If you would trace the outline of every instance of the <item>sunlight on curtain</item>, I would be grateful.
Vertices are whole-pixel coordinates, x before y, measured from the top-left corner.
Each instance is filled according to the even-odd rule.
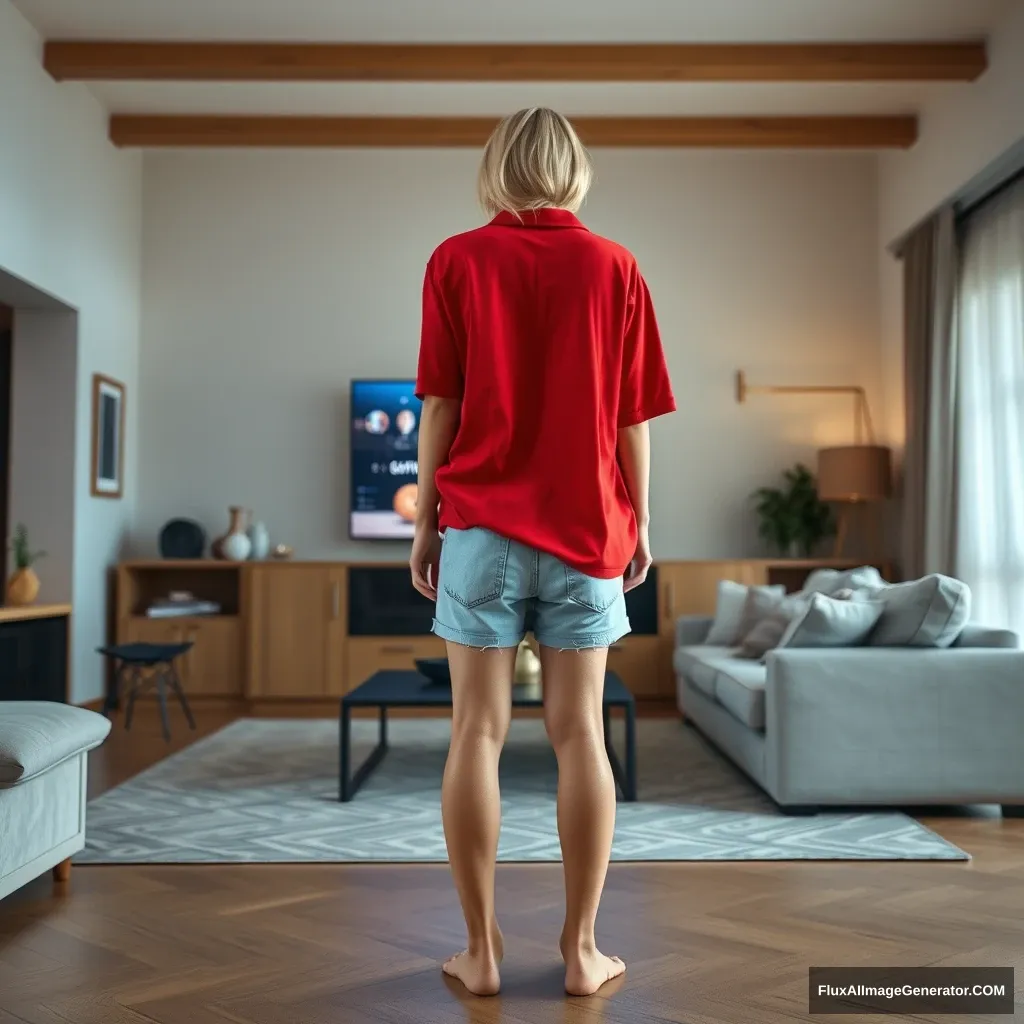
[[[959,312],[961,398],[958,429],[960,446],[957,539],[957,571],[973,590],[973,619],[986,625],[1008,627],[1024,635],[1024,185],[1023,181],[978,210],[968,221],[964,238]]]

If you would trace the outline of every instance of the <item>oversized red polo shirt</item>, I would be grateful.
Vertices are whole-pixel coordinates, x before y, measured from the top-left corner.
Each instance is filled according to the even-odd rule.
[[[568,210],[546,209],[516,217],[502,212],[485,226],[447,239],[432,254],[425,273],[417,395],[461,399],[461,419],[448,461],[437,472],[441,529],[482,527],[555,556],[587,575],[610,579],[624,574],[636,550],[637,525],[617,458],[617,430],[676,410],[650,293],[633,257],[624,247],[592,233]]]

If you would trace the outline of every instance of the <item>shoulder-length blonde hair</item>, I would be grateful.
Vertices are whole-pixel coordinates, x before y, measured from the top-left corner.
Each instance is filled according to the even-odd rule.
[[[482,207],[491,215],[504,211],[514,213],[545,208],[560,208],[575,212],[581,207],[591,185],[592,167],[589,156],[568,119],[547,107],[526,108],[506,117],[499,123],[486,144],[478,175],[478,194]]]

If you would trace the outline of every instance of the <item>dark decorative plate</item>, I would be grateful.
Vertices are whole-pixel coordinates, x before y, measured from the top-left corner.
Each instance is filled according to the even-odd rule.
[[[162,557],[170,559],[197,559],[203,557],[206,544],[206,532],[199,523],[186,519],[173,519],[164,525],[159,536],[159,549]]]
[[[417,670],[434,684],[441,685],[451,685],[449,662],[447,658],[428,658],[426,659],[417,659],[415,663]]]

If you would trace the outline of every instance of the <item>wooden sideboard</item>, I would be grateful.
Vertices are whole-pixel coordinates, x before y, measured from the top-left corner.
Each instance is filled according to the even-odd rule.
[[[413,591],[405,565],[393,563],[286,561],[246,562],[156,560],[125,562],[117,570],[116,641],[194,642],[180,664],[181,679],[190,698],[243,698],[254,702],[321,701],[337,698],[361,683],[376,670],[412,668],[417,658],[444,655],[444,643],[429,632],[431,604]],[[727,579],[752,585],[778,583],[796,591],[813,568],[848,568],[862,563],[839,560],[729,560],[723,561],[668,561],[656,563],[646,584],[629,594],[632,632],[609,651],[609,667],[620,675],[640,701],[668,701],[676,691],[672,659],[675,622],[681,615],[714,613],[718,582]],[[151,602],[173,591],[185,591],[220,604],[221,614],[186,618],[150,618],[145,613]],[[884,577],[892,579],[888,566],[878,565]]]
[[[0,701],[23,700],[66,702],[69,698],[68,691],[69,674],[68,667],[71,606],[66,604],[18,607],[0,607]]]

